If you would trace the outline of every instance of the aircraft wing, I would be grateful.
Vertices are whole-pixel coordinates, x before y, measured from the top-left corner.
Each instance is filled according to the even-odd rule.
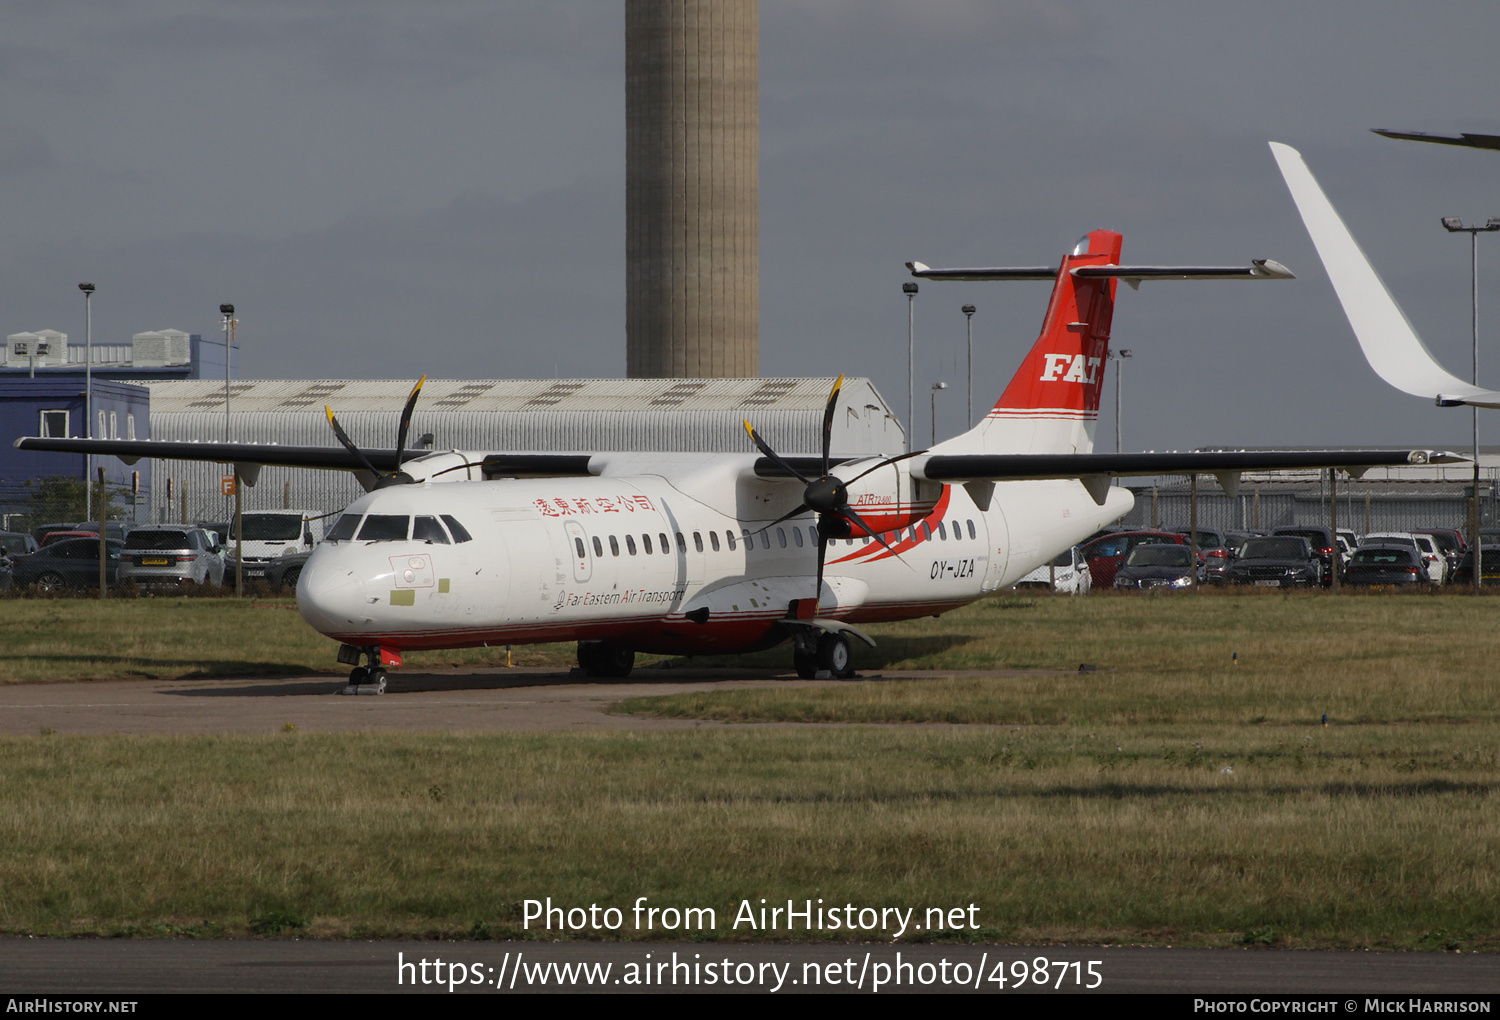
[[[1238,451],[1060,454],[934,454],[913,458],[911,472],[914,477],[938,482],[963,483],[1079,478],[1096,501],[1102,505],[1112,477],[1189,474],[1193,473],[1214,474],[1227,493],[1234,496],[1241,472],[1339,468],[1358,478],[1371,467],[1441,464],[1468,462],[1469,458],[1446,452],[1422,450],[1323,450],[1319,451]]]
[[[343,448],[268,444],[24,437],[14,441],[15,448],[25,450],[115,456],[130,464],[144,458],[208,462],[226,464],[292,467],[359,472],[367,468],[355,455]],[[589,454],[510,454],[488,453],[473,466],[480,467],[485,477],[559,476],[590,475]],[[384,473],[397,470],[397,451],[390,449],[362,450],[370,465]],[[401,460],[401,467],[411,471],[430,451],[406,451]]]
[[[1435,400],[1441,407],[1463,404],[1500,408],[1500,391],[1486,390],[1452,375],[1436,361],[1368,260],[1295,149],[1272,141],[1270,147],[1369,365],[1384,381],[1403,392]]]

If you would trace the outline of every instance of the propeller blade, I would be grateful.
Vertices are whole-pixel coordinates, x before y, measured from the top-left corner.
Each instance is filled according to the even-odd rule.
[[[335,435],[341,443],[352,455],[356,457],[365,468],[378,478],[383,474],[373,466],[363,452],[354,445],[336,419],[330,405],[325,405],[325,410],[330,424]]]
[[[781,468],[806,485],[810,484],[810,480],[806,478],[785,461],[767,444],[761,438],[747,420],[744,420],[744,425],[753,442],[761,452]]]
[[[855,511],[845,505],[839,511],[844,518],[859,526],[874,540],[891,552],[900,561],[901,555],[885,541],[878,532],[874,531]]]
[[[825,408],[822,435],[822,474],[827,477],[830,467],[830,458],[831,436],[837,401],[841,388],[844,376],[841,374],[836,381],[831,392]]]
[[[399,473],[414,407],[426,378],[425,374],[416,384],[409,395],[400,418],[396,448],[396,473]]]
[[[804,503],[793,510],[767,525],[758,531],[753,533],[753,535],[761,535],[771,528],[792,518],[811,511],[811,508]]]
[[[889,458],[871,467],[845,483],[846,487],[875,471],[898,462],[929,452],[925,450],[919,450]]]
[[[814,614],[816,617],[820,604],[827,545],[829,540],[819,531],[816,584],[814,595]]]

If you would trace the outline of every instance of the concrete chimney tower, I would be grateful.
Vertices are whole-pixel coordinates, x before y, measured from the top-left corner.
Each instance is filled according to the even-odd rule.
[[[758,376],[758,0],[626,0],[627,240],[627,376],[634,378],[661,377],[733,378]]]

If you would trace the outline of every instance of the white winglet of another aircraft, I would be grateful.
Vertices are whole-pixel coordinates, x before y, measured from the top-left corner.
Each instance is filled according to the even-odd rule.
[[[1500,409],[1500,391],[1482,389],[1451,374],[1436,361],[1379,277],[1296,150],[1282,143],[1270,142],[1270,147],[1369,365],[1387,383],[1404,392],[1431,399],[1444,406],[1466,404]]]

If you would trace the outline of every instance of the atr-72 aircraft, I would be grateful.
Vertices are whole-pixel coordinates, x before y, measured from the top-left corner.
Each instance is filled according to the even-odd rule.
[[[887,457],[836,458],[829,451],[839,385],[831,393],[823,421],[821,456],[782,456],[746,421],[757,454],[609,453],[578,454],[442,452],[414,455],[404,450],[419,381],[401,416],[395,450],[360,451],[327,411],[342,448],[31,438],[16,441],[22,449],[229,462],[248,479],[263,463],[360,471],[370,491],[350,504],[305,565],[297,587],[298,608],[311,626],[342,644],[339,660],[352,665],[351,689],[380,691],[405,650],[577,640],[579,664],[591,675],[625,676],[638,652],[703,655],[760,649],[791,641],[798,675],[852,676],[850,637],[875,645],[858,624],[940,614],[1000,590],[1130,510],[1134,497],[1110,481],[1117,476],[1212,472],[1232,491],[1242,470],[1341,467],[1357,473],[1370,466],[1459,458],[1422,451],[1359,451],[1097,454],[1092,449],[1117,285],[1152,279],[1286,279],[1292,275],[1272,261],[1237,268],[1120,266],[1121,234],[1102,230],[1089,233],[1056,267],[938,271],[912,263],[913,274],[934,279],[1052,279],[1054,283],[1040,335],[995,406],[977,427],[926,450]]]

